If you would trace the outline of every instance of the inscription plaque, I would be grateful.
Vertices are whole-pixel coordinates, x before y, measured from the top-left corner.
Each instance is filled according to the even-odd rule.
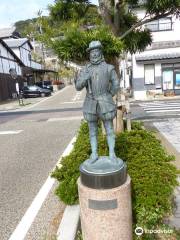
[[[118,206],[117,199],[107,200],[102,201],[100,200],[93,200],[89,199],[88,201],[89,207],[90,209],[99,210],[109,210],[116,209]]]

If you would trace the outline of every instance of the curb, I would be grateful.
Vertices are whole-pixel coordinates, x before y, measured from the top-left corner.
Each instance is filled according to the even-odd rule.
[[[75,240],[79,226],[80,222],[80,210],[79,205],[75,205],[69,206],[70,205],[66,206],[65,210],[56,235],[57,236],[57,240]],[[74,137],[73,137],[71,141],[60,158],[58,163],[56,165],[59,169],[61,166],[61,161],[62,157],[66,156],[72,151],[73,147],[74,144],[76,140],[76,136]]]
[[[77,233],[78,227],[79,229],[80,219],[80,209],[79,205],[75,205],[71,206],[67,206],[64,212],[63,217],[59,226],[57,233],[57,240],[75,240]]]

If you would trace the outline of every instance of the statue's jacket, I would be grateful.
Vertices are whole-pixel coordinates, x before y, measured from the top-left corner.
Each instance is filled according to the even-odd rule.
[[[97,114],[97,105],[100,110],[102,114],[114,111],[116,111],[116,105],[113,100],[113,96],[118,92],[119,88],[119,79],[116,73],[114,66],[106,63],[105,61],[102,61],[98,64],[87,64],[81,71],[79,75],[75,80],[75,86],[77,90],[81,90],[85,87],[87,91],[86,96],[83,107],[83,113]]]

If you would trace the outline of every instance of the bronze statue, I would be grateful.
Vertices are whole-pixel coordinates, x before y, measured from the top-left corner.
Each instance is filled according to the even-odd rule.
[[[90,159],[88,161],[89,164],[94,164],[98,159],[98,154],[97,150],[98,144],[97,137],[98,123],[98,119],[102,120],[106,131],[108,147],[109,147],[109,158],[113,164],[119,163],[114,151],[115,145],[115,136],[113,126],[113,119],[115,118],[117,109],[116,110],[116,105],[113,100],[113,96],[118,92],[120,83],[119,84],[119,79],[116,73],[114,66],[106,63],[103,56],[102,51],[102,46],[100,41],[93,41],[89,44],[89,48],[87,50],[90,54],[90,63],[85,66],[81,71],[79,75],[75,80],[75,88],[79,91],[85,88],[87,92],[83,107],[83,112],[85,120],[87,120],[89,127],[91,148],[92,152]]]

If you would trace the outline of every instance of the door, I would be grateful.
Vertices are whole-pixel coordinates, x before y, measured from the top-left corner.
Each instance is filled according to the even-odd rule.
[[[173,85],[173,79],[174,79],[173,77],[174,73],[173,75],[173,70],[163,70],[163,90],[172,90],[174,88]]]

